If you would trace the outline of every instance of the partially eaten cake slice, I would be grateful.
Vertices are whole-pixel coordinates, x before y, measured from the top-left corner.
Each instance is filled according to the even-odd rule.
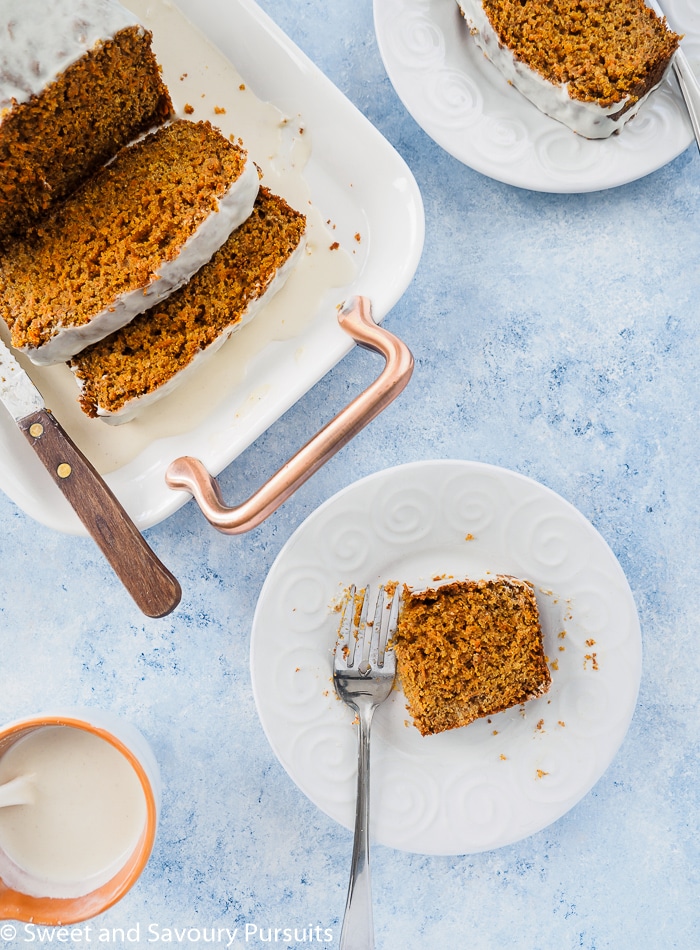
[[[537,602],[530,582],[500,574],[492,579],[455,581],[417,592],[404,588],[397,631],[393,639],[400,681],[406,697],[409,712],[422,735],[429,735],[469,724],[478,718],[494,714],[546,693],[552,681],[545,655]]]

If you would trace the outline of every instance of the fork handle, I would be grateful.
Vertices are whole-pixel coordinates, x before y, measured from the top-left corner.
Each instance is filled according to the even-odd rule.
[[[700,149],[700,85],[682,49],[679,47],[673,57],[673,68],[686,105],[698,148]]]
[[[359,725],[357,787],[354,839],[349,884],[339,947],[343,950],[374,950],[374,934],[371,883],[369,837],[370,793],[370,730],[375,707],[362,704],[357,707]]]

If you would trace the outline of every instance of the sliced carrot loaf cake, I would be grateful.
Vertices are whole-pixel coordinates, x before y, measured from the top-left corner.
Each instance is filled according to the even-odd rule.
[[[113,0],[3,0],[0,21],[0,241],[38,216],[63,197],[137,135],[162,122],[172,113],[171,101],[151,46],[151,36],[123,6]]]
[[[81,388],[80,405],[90,417],[101,417],[112,423],[128,422],[144,407],[168,393],[226,341],[232,332],[250,320],[260,308],[285,283],[305,245],[305,217],[266,189],[261,187],[252,213],[207,264],[202,267],[185,286],[114,334],[86,349],[71,360],[70,365]]]
[[[403,591],[397,631],[393,639],[400,681],[407,700],[408,709],[420,734],[427,735],[466,725],[478,718],[494,714],[546,693],[550,687],[551,677],[545,657],[537,603],[531,583],[516,578],[500,575],[492,579],[455,581],[419,592]]]
[[[619,130],[636,112],[650,93],[662,80],[681,38],[669,29],[666,22],[640,0],[457,0],[477,45],[512,85],[544,112],[587,138],[604,138]]]
[[[242,148],[230,142],[208,123],[175,120],[121,151],[118,156],[13,242],[0,254],[0,314],[10,327],[12,344],[39,365],[64,361],[88,345],[113,332],[183,284],[207,261],[252,210],[259,185],[258,170]]]

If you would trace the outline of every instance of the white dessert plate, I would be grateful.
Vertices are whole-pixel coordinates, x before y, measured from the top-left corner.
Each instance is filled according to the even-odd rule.
[[[374,0],[374,17],[377,39],[386,70],[395,90],[414,119],[435,142],[464,164],[496,180],[531,190],[561,193],[587,192],[618,186],[646,176],[678,156],[693,140],[692,129],[676,81],[669,77],[621,132],[605,140],[588,141],[542,113],[508,83],[472,42],[456,0]],[[700,66],[700,22],[691,0],[668,0],[663,5],[671,26],[685,36],[683,46],[691,62]]]
[[[155,49],[178,113],[212,121],[226,134],[241,137],[252,158],[263,170],[263,182],[309,216],[309,253],[271,304],[227,342],[204,371],[132,422],[117,428],[84,416],[77,405],[77,387],[66,366],[27,367],[54,414],[101,473],[141,530],[161,521],[190,498],[165,486],[165,471],[172,460],[185,454],[199,458],[214,476],[223,469],[333,367],[355,344],[337,325],[337,307],[352,294],[370,297],[375,321],[380,322],[410,284],[422,251],[425,230],[422,200],[412,172],[386,140],[252,0],[124,0],[153,32]],[[0,486],[18,506],[43,524],[68,533],[84,534],[84,529],[4,410],[0,408]]]
[[[400,689],[377,709],[373,728],[371,834],[376,841],[398,849],[431,854],[464,854],[499,848],[539,831],[571,809],[603,774],[623,740],[635,707],[641,672],[641,639],[636,609],[625,577],[609,546],[578,511],[552,491],[523,476],[489,465],[464,461],[426,461],[385,470],[349,486],[316,510],[295,532],[276,559],[261,592],[252,629],[251,666],[254,695],[262,725],[277,757],[299,788],[325,813],[350,829],[354,821],[357,739],[352,712],[336,698],[332,680],[332,655],[339,620],[338,605],[347,586],[398,580],[423,588],[436,576],[478,577],[504,573],[529,579],[535,585],[553,683],[547,695],[469,726],[423,738],[410,721]]]

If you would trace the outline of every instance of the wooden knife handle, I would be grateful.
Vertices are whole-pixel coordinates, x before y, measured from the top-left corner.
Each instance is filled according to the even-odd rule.
[[[149,617],[162,617],[171,612],[181,600],[180,583],[162,564],[148,545],[120,503],[93,466],[76,446],[49,410],[40,410],[19,420],[19,427],[59,488],[71,505],[140,609]]]

